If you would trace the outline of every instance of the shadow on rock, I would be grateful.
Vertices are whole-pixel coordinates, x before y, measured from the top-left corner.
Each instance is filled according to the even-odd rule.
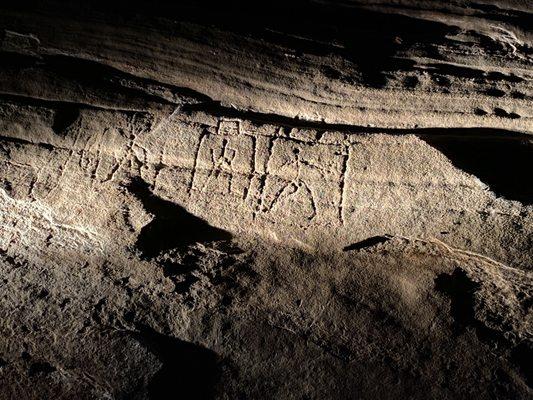
[[[533,143],[529,139],[519,135],[514,137],[506,133],[476,136],[474,131],[468,136],[430,135],[420,136],[425,142],[441,152],[458,168],[477,177],[486,184],[498,195],[510,200],[517,200],[526,205],[533,204],[533,182],[530,172],[533,167]]]
[[[215,398],[215,389],[220,377],[219,359],[216,353],[206,348],[159,333],[148,327],[141,327],[139,332],[135,334],[135,338],[161,361],[162,366],[150,382],[148,386],[149,399],[154,400],[160,400],[174,398],[180,398],[194,400],[209,400]]]
[[[451,300],[451,312],[457,331],[462,332],[468,326],[475,324],[475,303],[474,294],[479,288],[479,284],[470,279],[464,270],[457,268],[450,274],[440,274],[435,280],[435,289],[439,292],[445,294]]]
[[[154,216],[152,221],[143,227],[137,239],[136,245],[144,257],[151,258],[157,256],[160,252],[176,248],[181,248],[196,243],[209,242],[223,240],[229,240],[233,237],[229,232],[212,226],[202,219],[191,214],[182,207],[174,203],[160,198],[152,193],[147,182],[137,177],[129,183],[128,190],[141,201],[146,211]]]
[[[365,248],[371,247],[388,242],[391,238],[391,236],[386,235],[384,236],[376,236],[370,237],[359,242],[354,243],[344,247],[342,251],[356,251],[361,250]]]

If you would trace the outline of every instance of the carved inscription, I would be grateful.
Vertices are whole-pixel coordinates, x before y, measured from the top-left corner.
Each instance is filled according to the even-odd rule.
[[[189,192],[196,196],[202,193],[215,193],[234,196],[252,209],[254,218],[263,218],[297,224],[304,228],[320,219],[342,221],[342,201],[347,155],[343,143],[316,143],[296,139],[283,132],[270,136],[259,135],[253,132],[244,132],[239,120],[220,120],[216,132],[204,132],[200,137],[194,162],[194,169]]]
[[[305,227],[318,217],[331,219],[335,217],[335,208],[339,207],[341,199],[340,190],[340,183],[342,179],[342,156],[337,145],[322,144],[316,145],[300,142],[285,138],[277,138],[274,142],[267,166],[267,173],[266,182],[261,195],[261,212],[272,216],[289,218]]]
[[[240,121],[233,121],[221,120],[216,134],[207,133],[201,137],[197,154],[191,188],[196,191],[222,194],[227,195],[231,194],[243,199],[246,197],[253,171],[253,164],[254,142],[253,137],[240,133]]]

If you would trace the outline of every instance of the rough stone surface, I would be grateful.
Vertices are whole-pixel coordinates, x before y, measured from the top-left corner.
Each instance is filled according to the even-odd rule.
[[[0,399],[528,399],[533,397],[533,88],[531,6],[528,1],[351,1],[299,0],[251,5],[239,1],[213,5],[191,1],[181,3],[73,2],[0,4]]]

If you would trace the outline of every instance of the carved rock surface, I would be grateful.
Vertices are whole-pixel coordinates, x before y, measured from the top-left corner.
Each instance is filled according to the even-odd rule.
[[[244,2],[96,2],[55,1],[0,4],[0,399],[456,399],[527,399],[533,396],[533,128],[532,7],[527,1],[353,1],[300,0],[249,5]]]

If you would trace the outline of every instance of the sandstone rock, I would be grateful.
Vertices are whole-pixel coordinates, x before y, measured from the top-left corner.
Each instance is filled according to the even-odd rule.
[[[211,6],[201,2],[128,4],[124,2],[40,2],[0,5],[0,398],[4,399],[215,399],[266,399],[531,398],[533,346],[533,185],[531,7],[525,2],[505,0],[470,2],[300,1],[263,3],[258,9],[238,1]]]

